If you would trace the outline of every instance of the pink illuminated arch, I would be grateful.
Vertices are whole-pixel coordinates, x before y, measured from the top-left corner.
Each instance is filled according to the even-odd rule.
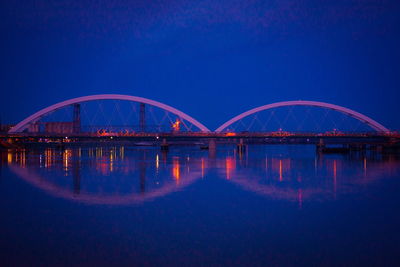
[[[368,125],[374,129],[379,132],[389,132],[391,131],[376,121],[362,114],[350,109],[340,106],[332,104],[322,102],[312,101],[304,101],[300,100],[298,101],[291,101],[279,102],[266,105],[255,108],[245,112],[231,119],[223,124],[218,128],[217,128],[215,132],[219,133],[223,131],[228,127],[234,123],[248,116],[258,112],[274,108],[286,106],[312,106],[330,109],[343,113],[360,121]]]
[[[104,94],[100,95],[93,95],[81,97],[76,98],[64,101],[50,106],[39,111],[28,117],[19,123],[9,130],[9,133],[18,133],[24,131],[30,124],[35,122],[44,116],[58,109],[71,105],[75,104],[89,101],[104,100],[123,100],[137,102],[151,105],[165,110],[172,113],[185,120],[191,123],[197,127],[203,132],[210,132],[210,130],[202,124],[190,116],[184,113],[183,112],[165,104],[152,100],[145,98],[133,96],[126,95],[112,94]]]

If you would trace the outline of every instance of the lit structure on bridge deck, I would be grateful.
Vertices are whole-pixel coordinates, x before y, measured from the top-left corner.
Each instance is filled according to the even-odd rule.
[[[178,118],[171,126],[173,132],[175,132],[175,133],[180,131],[180,128],[181,122]]]

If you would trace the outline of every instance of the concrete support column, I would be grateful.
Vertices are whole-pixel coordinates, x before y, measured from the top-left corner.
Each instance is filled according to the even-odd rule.
[[[245,146],[243,138],[240,138],[239,141],[238,145],[237,143],[237,148],[239,155],[243,154],[244,151],[245,153],[246,147],[247,146]]]
[[[209,143],[208,147],[209,151],[209,157],[211,158],[215,158],[216,154],[216,140],[215,138],[211,138],[210,140],[209,138]]]
[[[163,138],[161,146],[161,150],[163,151],[167,151],[169,150],[169,146],[167,142],[166,138]]]

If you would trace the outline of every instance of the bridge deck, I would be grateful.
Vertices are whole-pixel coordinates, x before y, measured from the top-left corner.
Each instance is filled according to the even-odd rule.
[[[264,133],[238,133],[233,135],[218,133],[191,133],[187,134],[179,133],[160,133],[158,134],[137,134],[133,136],[107,136],[85,135],[83,134],[71,136],[57,135],[31,135],[17,134],[0,136],[1,143],[0,147],[7,148],[18,146],[22,147],[41,146],[66,145],[70,146],[87,144],[114,145],[139,145],[160,146],[164,143],[170,145],[208,145],[211,140],[218,144],[298,144],[321,145],[326,146],[332,145],[355,146],[383,146],[396,148],[400,147],[400,135],[356,134],[339,135],[319,134],[292,134],[280,135]]]

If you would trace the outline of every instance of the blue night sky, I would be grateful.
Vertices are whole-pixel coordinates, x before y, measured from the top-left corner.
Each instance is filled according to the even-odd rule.
[[[213,129],[237,114],[259,105],[288,100],[312,100],[328,102],[348,107],[372,117],[391,129],[400,129],[399,111],[400,67],[400,2],[396,0],[280,0],[273,1],[247,0],[204,0],[198,1],[168,0],[112,1],[108,0],[92,1],[22,1],[4,1],[0,2],[1,58],[1,87],[0,112],[3,123],[16,123],[39,109],[66,99],[93,94],[113,93],[140,96],[156,100],[180,109]]]

